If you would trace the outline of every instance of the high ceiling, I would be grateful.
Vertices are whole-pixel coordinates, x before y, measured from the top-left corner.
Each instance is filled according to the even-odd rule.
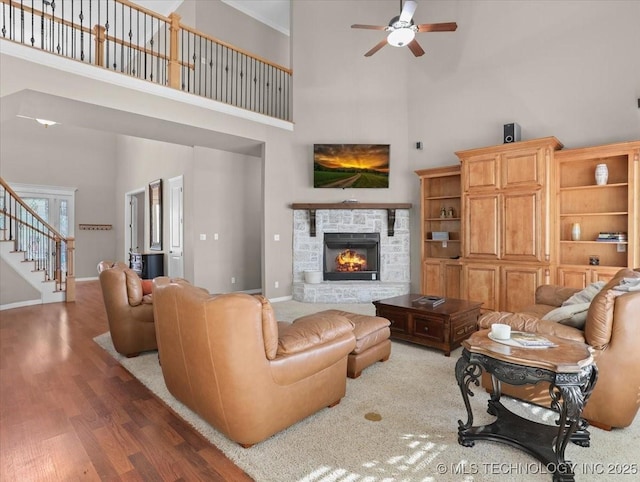
[[[286,35],[290,35],[290,14],[291,0],[221,0],[223,2],[264,23]]]
[[[290,14],[291,0],[220,0],[224,3],[236,9],[277,30],[286,35],[290,35]],[[175,10],[185,0],[132,0],[133,2],[153,11],[163,15],[167,15]]]

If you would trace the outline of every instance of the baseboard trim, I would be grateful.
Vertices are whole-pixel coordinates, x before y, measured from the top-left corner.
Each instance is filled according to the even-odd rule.
[[[289,296],[287,296],[269,299],[269,300],[271,303],[278,302],[286,301],[290,301],[294,298],[291,295]]]
[[[38,300],[30,300],[0,305],[0,311],[1,311],[35,305],[42,304],[42,300],[40,299],[36,299]]]

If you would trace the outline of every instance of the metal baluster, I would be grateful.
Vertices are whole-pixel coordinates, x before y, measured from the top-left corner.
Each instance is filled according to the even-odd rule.
[[[153,73],[154,55],[153,48],[154,44],[153,31],[153,18],[152,16],[150,21],[151,23],[150,28],[151,32],[150,43],[150,51],[151,49],[150,56],[150,79],[153,83]]]
[[[20,14],[21,20],[21,43],[24,43],[24,8],[23,1],[21,0],[20,4],[21,16]],[[34,35],[34,15],[35,17],[34,10],[34,0],[32,0],[31,17],[32,29],[31,40],[31,44],[33,47],[35,42]]]
[[[108,70],[110,68],[109,55],[110,55],[109,48],[109,26],[110,28],[109,21],[109,11],[108,0],[106,0],[105,10],[106,12],[105,35],[105,51],[106,53],[105,66]]]
[[[3,2],[2,7],[2,30],[1,28],[2,36],[5,37],[6,37],[6,6]],[[9,9],[11,8],[9,5]]]
[[[91,43],[92,40],[91,33],[89,33],[88,45],[89,59],[89,64],[93,64],[92,57],[92,53],[93,49]],[[88,21],[89,28],[89,32],[91,32],[91,27],[92,29],[91,23],[93,18],[92,15],[92,9],[93,1],[89,0],[89,23]]]
[[[180,57],[179,59],[181,67],[180,66],[181,76],[181,90],[184,91],[185,89],[185,68],[183,60],[184,58],[185,40],[185,33],[184,29],[181,29],[181,36],[180,53]]]
[[[81,61],[84,61],[85,57],[84,52],[84,35],[83,22],[84,18],[83,9],[83,0],[80,0],[80,16],[79,14],[80,22],[80,45],[81,49],[80,56]]]
[[[225,58],[225,102],[229,104],[229,48],[225,46],[225,53],[226,51]]]
[[[127,72],[130,76],[132,73],[132,40],[133,36],[132,27],[132,10],[133,9],[129,8],[129,40],[128,61],[128,72]]]
[[[219,44],[217,42],[215,45],[216,50],[215,53],[215,92],[214,97],[217,101],[218,97],[218,76],[220,72],[219,64],[218,63]]]
[[[114,60],[113,69],[117,71],[117,45],[118,45],[117,41],[118,37],[117,30],[117,22],[118,18],[117,13],[117,4],[116,0],[113,3],[113,22],[114,28],[113,35],[114,39],[113,46],[113,62]]]
[[[71,35],[72,39],[71,40],[72,44],[71,53],[71,57],[75,59],[76,44],[75,40],[76,34],[75,28],[71,27]],[[72,23],[75,19],[75,2],[71,2],[71,17]]]
[[[196,51],[196,45],[197,41],[202,38],[199,35],[193,34],[193,52],[192,59],[194,67],[193,70],[194,81],[193,83],[194,93],[197,93],[199,95],[200,84],[200,80],[199,75],[195,74],[200,72],[197,63],[197,57],[198,53]],[[196,84],[197,81],[197,86]]]
[[[204,67],[204,97],[208,97],[207,93],[208,85],[207,79],[208,75],[208,65],[209,53],[208,55],[210,41],[207,39],[205,39],[205,47],[204,58],[205,62]],[[202,62],[201,60],[201,64],[202,66]]]
[[[147,61],[148,63],[147,56],[146,42],[147,36],[147,15],[145,11],[144,16],[144,39],[145,43],[144,56],[144,78],[146,81],[147,77]]]
[[[123,42],[120,47],[120,61],[121,59],[120,68],[120,72],[124,74],[124,52],[125,48],[124,41],[124,16],[125,18],[124,9],[124,4],[120,4],[121,6],[121,13],[120,17],[121,21],[121,33],[123,38]]]
[[[140,34],[140,11],[136,9],[136,44],[139,48],[140,46],[140,42],[139,38]],[[140,52],[140,50],[138,50],[136,54],[137,66],[137,73],[136,75],[139,79],[140,75],[141,67],[140,61],[141,63],[142,56]]]

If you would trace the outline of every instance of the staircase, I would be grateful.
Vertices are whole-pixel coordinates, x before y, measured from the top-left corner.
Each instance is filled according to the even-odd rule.
[[[55,282],[52,280],[47,280],[47,275],[45,271],[36,269],[35,262],[25,260],[25,253],[13,250],[13,241],[2,240],[0,243],[0,258],[6,262],[12,268],[26,281],[37,290],[41,293],[41,303],[61,302],[66,300],[64,291],[55,290]]]
[[[70,302],[75,300],[75,278],[73,273],[74,259],[74,238],[65,238],[45,221],[20,198],[2,178],[0,178],[0,258],[10,266],[27,282],[39,292],[42,303],[48,303],[65,301]]]

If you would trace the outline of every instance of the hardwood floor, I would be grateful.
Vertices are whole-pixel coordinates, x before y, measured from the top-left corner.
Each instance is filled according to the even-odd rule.
[[[248,481],[252,480],[197,432],[176,415],[93,341],[94,337],[109,330],[98,281],[77,283],[77,302],[68,304],[58,303],[0,311],[0,481],[68,481],[72,480],[147,481]]]

